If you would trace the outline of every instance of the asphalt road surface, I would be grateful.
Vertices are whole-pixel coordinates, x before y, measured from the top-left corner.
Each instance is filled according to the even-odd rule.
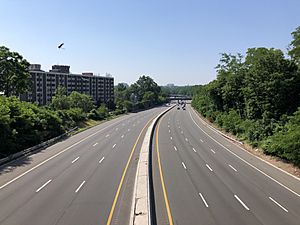
[[[96,225],[125,224],[129,223],[133,189],[140,147],[149,121],[165,109],[165,106],[137,113],[129,114],[102,124],[73,136],[50,147],[40,152],[13,162],[4,166],[0,167],[0,225],[52,225],[56,224],[71,225]]]
[[[207,126],[189,106],[185,110],[174,108],[161,119],[156,130],[153,142],[153,168],[156,216],[157,224],[196,225],[200,224],[207,225],[213,224],[224,225],[228,224],[233,225],[300,225],[300,181],[255,157]]]

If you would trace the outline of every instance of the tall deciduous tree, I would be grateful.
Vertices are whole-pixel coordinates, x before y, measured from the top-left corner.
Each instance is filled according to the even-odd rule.
[[[289,48],[290,48],[288,53],[295,62],[297,62],[298,65],[300,65],[300,25],[299,28],[298,26],[294,32],[292,32],[293,39],[290,44]]]
[[[29,79],[30,75],[28,71],[29,64],[21,55],[16,52],[12,52],[6,47],[0,45],[0,91],[4,92],[4,95],[8,96],[17,95],[26,91],[29,87],[30,82]]]
[[[71,105],[70,101],[67,95],[67,91],[65,87],[59,86],[58,86],[55,93],[55,96],[52,97],[51,105],[54,109],[59,110],[70,109],[70,105]]]
[[[290,114],[296,110],[299,103],[299,91],[300,93],[299,84],[299,74],[297,74],[297,66],[292,62],[284,58],[284,55],[282,51],[278,49],[256,48],[250,48],[248,50],[245,62],[247,69],[245,80],[244,94],[246,105],[246,111],[247,117],[251,119],[269,118],[279,119],[281,115],[285,113]]]
[[[133,84],[130,88],[132,93],[136,94],[139,102],[140,101],[143,99],[145,93],[151,91],[149,92],[153,92],[155,101],[156,102],[158,101],[158,97],[161,90],[159,86],[157,84],[151,77],[147,76],[141,76],[138,80],[138,81]]]

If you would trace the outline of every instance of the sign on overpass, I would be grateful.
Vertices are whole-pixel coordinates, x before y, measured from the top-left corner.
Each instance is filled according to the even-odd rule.
[[[183,95],[171,95],[167,97],[167,100],[171,101],[174,100],[192,100],[192,97],[191,96]]]

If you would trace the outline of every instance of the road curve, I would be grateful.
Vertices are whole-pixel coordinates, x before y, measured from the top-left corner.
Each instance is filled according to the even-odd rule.
[[[96,224],[106,225],[113,224],[128,224],[129,220],[135,174],[140,147],[146,128],[153,117],[163,111],[166,107],[161,107],[141,112],[126,115],[102,124],[71,137],[40,152],[13,162],[4,166],[0,167],[0,224],[7,225],[28,224],[35,225],[71,224],[69,225]],[[125,166],[129,160],[129,165],[125,172]],[[128,158],[132,152],[132,159]],[[123,175],[124,179],[120,182]]]
[[[258,224],[271,225],[281,225],[285,224],[300,225],[300,184],[299,180],[279,170],[241,149],[241,148],[207,126],[189,106],[186,110],[174,108],[161,119],[156,129],[153,144],[153,178],[155,197],[155,204],[157,224],[183,225],[204,224],[234,224],[238,225],[245,224],[254,225]]]

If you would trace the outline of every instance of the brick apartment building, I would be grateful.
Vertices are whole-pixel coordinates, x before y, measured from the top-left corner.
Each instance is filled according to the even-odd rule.
[[[31,90],[27,93],[20,96],[22,100],[26,101],[35,102],[41,105],[45,105],[50,102],[55,93],[57,87],[62,86],[66,88],[68,95],[73,91],[75,91],[89,95],[93,98],[95,102],[99,102],[104,103],[114,101],[114,78],[109,76],[100,76],[90,73],[74,74],[70,73],[70,66],[62,65],[53,65],[51,70],[48,72],[43,71],[40,64],[30,64],[29,71],[31,75],[32,86]]]

